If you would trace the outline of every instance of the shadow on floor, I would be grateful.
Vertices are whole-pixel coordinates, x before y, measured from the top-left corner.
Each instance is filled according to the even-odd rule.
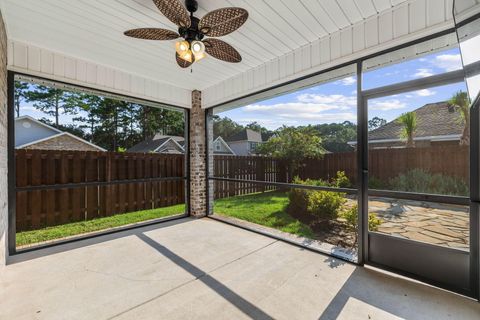
[[[141,226],[123,231],[118,231],[108,234],[99,234],[87,239],[80,239],[70,242],[61,244],[61,243],[48,247],[35,249],[35,250],[22,253],[19,253],[9,257],[7,264],[13,264],[35,259],[67,251],[101,243],[134,235],[136,235],[153,230],[159,229],[189,222],[195,220],[187,217],[179,219],[161,222],[145,226]]]
[[[353,314],[358,312],[357,316],[366,316],[369,311],[375,310],[381,314],[389,313],[392,318],[413,319],[477,319],[480,312],[480,306],[477,302],[446,291],[400,278],[381,273],[372,269],[357,267],[320,316],[318,320],[330,320],[342,317],[347,318]],[[346,306],[352,301],[356,307]],[[366,308],[358,308],[359,301]],[[457,311],[452,306],[458,307]],[[368,314],[369,320],[372,315]]]
[[[186,271],[195,277],[195,279],[200,281],[225,299],[243,313],[253,319],[275,319],[248,301],[202,270],[187,261],[159,243],[149,237],[142,232],[136,234],[137,237],[156,250],[161,254]],[[122,314],[126,313],[140,306],[138,306],[121,313]],[[119,314],[113,317],[113,318],[119,315]]]

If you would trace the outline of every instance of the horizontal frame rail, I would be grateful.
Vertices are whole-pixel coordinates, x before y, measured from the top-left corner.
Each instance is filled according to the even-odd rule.
[[[351,194],[357,194],[359,190],[348,188],[340,188],[321,186],[316,186],[308,185],[277,182],[262,181],[254,180],[237,179],[229,178],[213,177],[209,177],[208,180],[233,182],[248,183],[266,185],[271,185],[275,186],[292,188],[305,189],[318,190],[335,192]]]
[[[130,179],[123,180],[109,181],[98,181],[92,182],[72,183],[61,184],[47,185],[29,186],[21,187],[15,187],[15,191],[27,191],[50,190],[55,190],[66,189],[87,187],[106,186],[124,184],[142,183],[153,182],[171,181],[188,180],[188,177],[160,177],[158,178]]]
[[[427,194],[410,192],[392,191],[386,190],[380,190],[368,189],[368,196],[374,196],[392,198],[397,199],[414,200],[419,201],[434,202],[446,204],[461,205],[470,205],[470,200],[468,197],[456,196],[451,196],[431,194]]]
[[[459,82],[463,82],[465,78],[464,69],[453,71],[441,74],[423,78],[413,80],[366,90],[361,92],[362,96],[366,99],[373,99],[398,94],[430,88],[445,85],[451,84]]]
[[[374,190],[370,189],[368,192],[368,196],[386,197],[390,198],[421,201],[458,205],[469,205],[471,200],[467,197],[439,195],[397,191],[381,190]],[[237,179],[217,177],[209,177],[208,180],[258,184],[292,188],[327,191],[351,194],[357,194],[359,190],[350,188],[340,188],[321,186],[317,186],[298,184],[252,180]]]

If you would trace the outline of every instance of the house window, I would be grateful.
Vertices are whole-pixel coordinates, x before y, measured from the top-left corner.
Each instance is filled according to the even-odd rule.
[[[258,144],[257,142],[249,142],[249,149],[251,152],[255,152],[257,148]]]
[[[221,149],[220,145],[218,143],[217,145],[216,143],[215,148],[216,151],[220,151]]]

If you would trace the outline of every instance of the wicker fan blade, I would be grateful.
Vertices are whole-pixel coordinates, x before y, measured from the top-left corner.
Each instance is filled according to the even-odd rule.
[[[192,65],[194,61],[194,57],[192,55],[192,62],[187,61],[182,59],[178,54],[179,53],[175,53],[175,57],[178,65],[183,68],[187,68],[191,65]]]
[[[127,36],[141,39],[152,40],[171,40],[180,37],[177,33],[166,29],[156,28],[141,28],[137,29],[134,29],[123,32]]]
[[[227,43],[221,40],[217,39],[207,39],[203,41],[205,45],[205,49],[207,53],[215,58],[228,62],[235,63],[241,62],[242,58],[240,54],[239,54],[237,50]]]
[[[172,22],[178,26],[187,28],[190,27],[191,23],[190,17],[188,12],[184,5],[183,5],[177,0],[153,0],[154,3],[162,13],[164,15]]]
[[[223,8],[215,10],[207,14],[200,20],[199,25],[199,30],[206,35],[212,37],[218,37],[226,35],[236,30],[245,23],[248,17],[248,13],[245,9],[234,7],[230,7],[228,8]]]

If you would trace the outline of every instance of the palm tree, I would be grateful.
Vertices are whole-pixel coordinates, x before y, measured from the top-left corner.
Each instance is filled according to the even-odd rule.
[[[460,145],[469,145],[470,137],[470,115],[469,100],[467,92],[463,91],[459,91],[455,93],[449,101],[449,104],[458,108],[461,116],[460,120],[463,122],[464,126],[463,132],[460,141]]]
[[[416,113],[412,112],[408,112],[403,114],[397,119],[397,122],[403,126],[402,132],[401,133],[399,137],[407,140],[406,146],[409,147],[414,147],[414,143],[413,138],[415,131],[417,127],[417,120]]]

